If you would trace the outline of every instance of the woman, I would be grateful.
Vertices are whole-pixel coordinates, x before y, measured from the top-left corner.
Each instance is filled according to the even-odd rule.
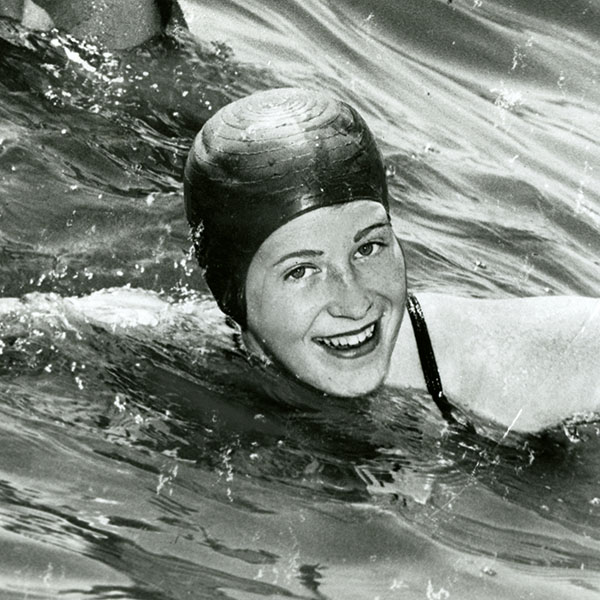
[[[450,419],[454,407],[520,431],[532,431],[556,424],[566,417],[600,409],[600,301],[592,298],[560,297],[496,300],[480,300],[421,293],[418,300],[407,292],[404,254],[391,226],[384,164],[368,126],[353,108],[318,92],[289,88],[256,93],[222,108],[203,126],[190,151],[184,178],[186,213],[193,232],[197,257],[219,306],[240,325],[247,350],[279,365],[301,381],[328,394],[346,397],[369,394],[382,385],[428,389],[443,414]]]

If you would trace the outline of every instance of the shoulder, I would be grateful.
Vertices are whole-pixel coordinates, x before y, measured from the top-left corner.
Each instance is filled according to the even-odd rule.
[[[460,297],[437,294],[420,294],[419,298],[426,316],[440,328],[440,333],[452,334],[456,327],[465,328],[466,332],[482,334],[486,332],[496,334],[500,329],[508,336],[519,331],[535,332],[543,336],[556,336],[578,332],[600,324],[600,299],[576,296],[555,296],[495,299],[481,299]]]

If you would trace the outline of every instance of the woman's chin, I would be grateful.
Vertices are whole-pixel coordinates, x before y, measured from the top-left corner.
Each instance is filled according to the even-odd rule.
[[[332,396],[343,398],[355,398],[365,396],[374,392],[381,387],[385,379],[387,370],[381,361],[376,360],[367,365],[363,364],[369,357],[358,358],[357,363],[351,369],[347,359],[340,362],[335,361],[331,364],[324,364],[323,356],[307,356],[300,351],[296,352],[293,357],[295,360],[280,360],[276,353],[266,352],[266,343],[261,343],[250,331],[243,331],[242,338],[245,348],[249,356],[280,368],[294,379],[322,393]],[[327,356],[325,363],[331,363],[331,357]]]
[[[383,382],[383,378],[376,378],[376,380],[370,381],[361,380],[359,381],[348,381],[346,377],[343,381],[330,380],[326,381],[314,379],[309,381],[305,380],[310,386],[326,394],[337,397],[344,398],[356,398],[368,395],[379,389]]]

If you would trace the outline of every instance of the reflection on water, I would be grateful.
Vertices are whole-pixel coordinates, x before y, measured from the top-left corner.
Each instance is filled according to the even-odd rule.
[[[65,35],[29,33],[0,21],[0,444],[0,587],[6,597],[175,598],[482,598],[595,598],[600,590],[600,446],[597,423],[575,424],[529,438],[476,423],[477,432],[445,424],[425,394],[389,391],[355,402],[326,398],[287,382],[270,370],[248,364],[209,296],[190,255],[181,199],[181,170],[186,151],[197,129],[220,106],[251,91],[285,84],[325,87],[359,107],[380,139],[387,162],[395,228],[406,244],[412,287],[475,296],[575,293],[598,295],[599,191],[593,171],[598,161],[597,7],[586,1],[564,7],[530,2],[388,2],[296,5],[268,9],[253,3],[198,3],[185,1],[193,35],[166,36],[130,53],[106,53]]]

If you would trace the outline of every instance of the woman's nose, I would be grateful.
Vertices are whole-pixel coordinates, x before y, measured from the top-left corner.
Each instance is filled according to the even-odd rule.
[[[359,320],[365,317],[371,308],[373,301],[372,293],[364,285],[350,268],[347,272],[341,273],[332,273],[330,289],[331,296],[328,308],[330,315],[337,317],[343,317],[355,320]]]

